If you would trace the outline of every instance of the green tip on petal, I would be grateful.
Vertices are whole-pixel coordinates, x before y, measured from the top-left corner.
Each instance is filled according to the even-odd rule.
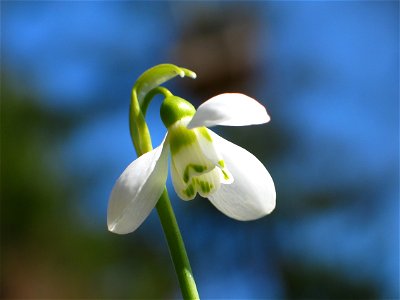
[[[160,108],[160,115],[164,125],[168,128],[177,121],[178,121],[186,117],[192,117],[196,111],[193,105],[189,102],[179,97],[175,96],[170,96],[165,98]]]

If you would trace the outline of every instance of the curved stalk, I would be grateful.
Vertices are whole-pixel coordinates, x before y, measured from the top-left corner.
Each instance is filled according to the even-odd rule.
[[[182,295],[184,299],[199,299],[199,296],[183,240],[171,205],[166,186],[156,206],[156,207],[174,266],[178,279]],[[168,90],[162,87],[157,87],[148,92],[145,96],[141,106],[139,103],[135,87],[132,89],[132,94],[129,118],[131,136],[138,156],[152,150],[152,144],[151,139],[145,119],[145,114],[148,106],[152,98],[159,93],[165,96],[171,94]]]

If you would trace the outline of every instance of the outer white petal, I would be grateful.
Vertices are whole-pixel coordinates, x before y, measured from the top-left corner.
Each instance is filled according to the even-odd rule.
[[[227,93],[218,95],[208,100],[199,106],[195,114],[187,127],[190,129],[203,126],[209,127],[217,125],[240,126],[259,124],[268,122],[270,118],[264,106],[254,99],[243,94],[235,93]]]
[[[275,208],[276,194],[274,183],[270,175],[262,163],[256,157],[246,150],[224,139],[213,132],[213,138],[221,154],[224,158],[227,167],[234,177],[234,182],[229,185],[221,185],[220,189],[208,197],[213,204],[218,209],[226,215],[235,219],[244,221],[258,219],[268,214]]]
[[[120,176],[113,188],[109,201],[107,220],[109,230],[115,233],[122,234],[129,233],[137,229],[150,213],[156,204],[163,191],[168,173],[168,153],[169,145],[164,141],[160,146],[151,151],[144,154],[131,163]]]

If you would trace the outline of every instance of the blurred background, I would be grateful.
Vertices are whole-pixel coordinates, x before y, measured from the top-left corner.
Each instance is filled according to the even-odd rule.
[[[1,1],[1,295],[3,299],[179,298],[180,292],[158,218],[155,211],[135,233],[119,236],[106,231],[106,213],[109,195],[115,181],[124,169],[136,156],[129,136],[128,115],[131,88],[137,77],[145,70],[159,63],[172,63],[194,70],[198,79],[175,79],[165,85],[175,94],[192,101],[195,106],[217,94],[225,92],[241,92],[256,98],[266,106],[272,120],[267,125],[216,129],[218,133],[254,153],[270,171],[277,188],[277,208],[271,215],[253,222],[234,221],[220,213],[201,196],[190,202],[179,201],[169,183],[171,199],[186,245],[200,294],[203,298],[272,299],[398,299],[399,295],[399,7],[398,1],[348,2],[171,2]],[[161,142],[165,129],[159,119],[160,97],[150,105],[147,118],[155,146]]]

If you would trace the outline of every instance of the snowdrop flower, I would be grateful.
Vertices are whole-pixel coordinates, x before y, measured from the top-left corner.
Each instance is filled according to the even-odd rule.
[[[276,192],[272,178],[264,166],[256,157],[246,150],[224,139],[206,127],[211,127],[216,125],[235,126],[241,126],[267,123],[270,119],[264,107],[257,101],[243,94],[229,93],[216,96],[203,103],[197,110],[186,100],[172,95],[165,98],[160,110],[162,120],[168,131],[167,135],[161,145],[139,157],[128,166],[117,181],[112,191],[109,202],[107,221],[109,230],[116,233],[125,234],[133,231],[138,228],[154,208],[164,189],[168,173],[168,156],[171,156],[170,169],[174,188],[178,196],[184,200],[192,200],[197,194],[208,199],[220,211],[231,218],[244,221],[258,219],[270,213],[275,207]]]

